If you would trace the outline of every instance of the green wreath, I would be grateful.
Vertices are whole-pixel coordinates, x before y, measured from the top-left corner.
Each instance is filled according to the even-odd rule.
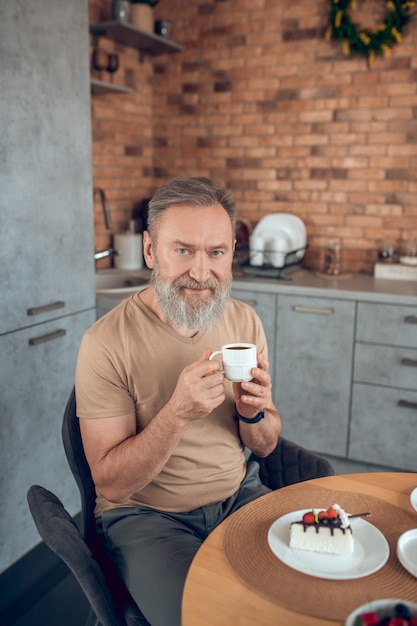
[[[330,0],[329,26],[326,32],[326,39],[331,39],[341,41],[344,54],[348,56],[352,54],[360,54],[366,57],[369,66],[377,55],[389,56],[393,46],[401,41],[403,30],[411,19],[410,10],[415,4],[415,0],[385,0],[388,12],[383,22],[378,25],[372,30],[361,30],[352,20],[349,14],[349,9],[355,9],[357,0]]]

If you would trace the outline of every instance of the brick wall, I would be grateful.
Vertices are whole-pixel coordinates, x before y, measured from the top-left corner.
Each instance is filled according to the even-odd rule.
[[[172,38],[185,46],[184,52],[139,60],[137,52],[118,46],[122,66],[113,79],[136,87],[133,95],[93,96],[92,101],[94,185],[106,188],[115,222],[113,231],[124,229],[136,203],[151,194],[166,179],[176,175],[207,175],[232,189],[242,216],[254,224],[268,213],[288,212],[298,215],[306,224],[309,246],[305,260],[309,267],[320,268],[324,241],[335,238],[343,242],[346,271],[371,271],[379,239],[389,235],[399,241],[417,233],[417,21],[411,24],[389,58],[378,57],[370,70],[364,58],[345,58],[339,44],[325,41],[329,0],[160,0],[154,15],[172,20]],[[375,0],[361,0],[354,17],[362,25],[378,24],[385,14],[385,3]],[[109,18],[109,2],[90,0],[91,22]],[[96,246],[106,245],[110,235],[103,230],[103,222],[97,200],[95,204]],[[101,44],[111,48],[114,44],[103,39]]]

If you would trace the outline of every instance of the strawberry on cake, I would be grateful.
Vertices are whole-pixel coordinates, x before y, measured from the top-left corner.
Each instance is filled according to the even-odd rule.
[[[337,504],[335,504],[326,510],[322,510],[317,513],[314,509],[304,514],[302,519],[291,524],[290,535],[290,548],[337,555],[352,555],[354,548],[354,540],[352,534],[352,529],[349,523],[348,514]]]

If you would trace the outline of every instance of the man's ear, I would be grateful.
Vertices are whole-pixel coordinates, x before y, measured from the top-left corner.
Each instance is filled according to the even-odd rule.
[[[143,235],[143,252],[144,258],[146,265],[149,269],[153,269],[155,266],[153,250],[153,246],[151,238],[149,231],[144,230]]]

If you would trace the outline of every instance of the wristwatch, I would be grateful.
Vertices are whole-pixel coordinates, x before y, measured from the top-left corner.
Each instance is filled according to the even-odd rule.
[[[264,410],[263,408],[255,417],[251,418],[247,418],[241,415],[238,411],[235,404],[235,417],[239,420],[245,423],[252,424],[258,423],[259,422],[265,417]]]

